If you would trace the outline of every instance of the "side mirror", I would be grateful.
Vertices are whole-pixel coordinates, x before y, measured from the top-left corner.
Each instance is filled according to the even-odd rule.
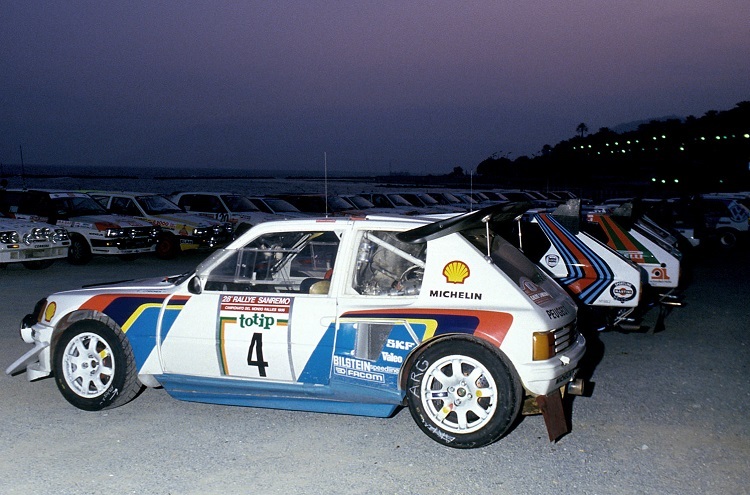
[[[202,286],[200,278],[197,275],[192,277],[188,283],[188,290],[189,292],[197,295],[202,293]]]

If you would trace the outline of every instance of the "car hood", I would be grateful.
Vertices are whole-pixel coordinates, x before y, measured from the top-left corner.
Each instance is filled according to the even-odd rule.
[[[42,224],[24,220],[7,218],[0,217],[0,231],[9,231],[26,232],[34,228],[49,228],[50,226],[46,224]]]
[[[121,227],[148,227],[152,226],[148,222],[127,216],[107,214],[99,214],[95,215],[90,215],[74,216],[65,221],[58,221],[58,225],[64,226],[69,224],[74,226],[80,224],[86,223],[90,224],[105,223],[109,223]]]
[[[189,213],[171,213],[167,214],[151,215],[152,218],[176,224],[183,224],[198,227],[210,227],[217,224],[217,220],[207,218],[202,216]]]

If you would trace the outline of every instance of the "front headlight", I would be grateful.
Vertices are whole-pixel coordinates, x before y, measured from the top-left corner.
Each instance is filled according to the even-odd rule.
[[[105,230],[105,237],[112,238],[120,237],[124,237],[126,232],[122,229],[118,228],[109,228]]]
[[[16,244],[20,242],[20,237],[16,231],[0,231],[0,243],[5,244]]]
[[[207,228],[195,228],[193,231],[193,235],[198,236],[204,236],[208,235],[209,231],[209,229]]]
[[[53,242],[57,242],[69,240],[69,236],[67,230],[63,229],[55,229],[52,234],[52,238]]]

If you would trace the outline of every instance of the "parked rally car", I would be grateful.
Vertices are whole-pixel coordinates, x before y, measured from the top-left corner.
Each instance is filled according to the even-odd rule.
[[[88,263],[94,255],[117,256],[125,260],[130,260],[142,254],[154,252],[157,240],[161,230],[144,221],[126,216],[110,214],[90,196],[81,192],[65,190],[41,189],[11,189],[0,192],[0,210],[15,218],[43,222],[68,230],[71,242],[68,252],[68,261],[72,264],[80,265]]]
[[[436,442],[461,449],[484,446],[500,438],[518,417],[524,399],[542,410],[551,442],[568,431],[561,392],[581,393],[584,384],[575,378],[586,340],[576,329],[577,305],[554,280],[491,229],[488,220],[507,214],[500,206],[434,222],[403,218],[354,219],[350,218],[305,219],[260,223],[226,248],[216,251],[190,273],[156,279],[133,281],[56,293],[40,301],[22,323],[21,336],[35,346],[5,370],[12,375],[25,369],[29,380],[53,375],[62,395],[77,408],[96,411],[128,403],[145,386],[161,386],[176,399],[213,403],[386,417],[405,404],[421,429]]]
[[[602,329],[638,324],[630,318],[642,301],[642,287],[648,283],[646,273],[634,262],[592,235],[580,229],[580,219],[577,212],[570,212],[565,205],[554,210],[533,208],[527,210],[528,203],[508,203],[507,208],[520,212],[515,222],[494,226],[497,231],[542,267],[566,289],[585,310],[586,316],[591,318],[590,324]]]
[[[91,196],[110,212],[122,215],[129,215],[137,219],[143,220],[162,229],[155,250],[157,257],[164,259],[176,258],[182,251],[195,250],[210,250],[226,245],[233,239],[233,228],[230,223],[212,219],[193,213],[186,212],[180,207],[164,197],[154,193],[91,191]]]
[[[266,221],[277,220],[285,217],[262,211],[248,198],[239,194],[227,192],[204,192],[180,192],[172,194],[167,198],[186,211],[218,220],[222,222],[228,222],[232,224],[234,237],[238,237],[253,226]]]
[[[20,263],[28,269],[43,269],[52,265],[56,259],[65,259],[68,255],[68,250],[71,243],[68,233],[64,228],[11,218],[0,212],[0,268],[9,263]]]

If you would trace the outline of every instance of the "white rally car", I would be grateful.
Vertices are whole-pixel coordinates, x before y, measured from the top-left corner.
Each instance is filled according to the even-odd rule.
[[[224,222],[232,223],[234,237],[238,237],[253,226],[266,221],[279,220],[285,217],[262,211],[248,198],[240,194],[227,192],[216,192],[192,191],[190,192],[179,192],[169,196],[168,199],[190,213],[194,213]]]
[[[233,228],[231,224],[186,211],[171,201],[154,193],[93,191],[89,194],[108,211],[116,214],[133,216],[133,218],[145,221],[159,227],[161,231],[155,250],[157,257],[164,259],[176,258],[181,252],[192,250],[211,250],[228,244],[233,236]]]
[[[22,220],[7,217],[4,213],[0,212],[0,267],[6,264],[20,262],[28,269],[43,269],[52,265],[56,259],[65,259],[68,255],[68,250],[71,242],[67,231],[63,228]]]
[[[561,393],[580,393],[584,385],[575,376],[586,346],[576,327],[577,305],[552,278],[491,229],[491,219],[505,214],[502,205],[435,222],[417,219],[379,217],[293,220],[262,223],[214,253],[189,274],[58,292],[40,301],[22,323],[21,338],[35,346],[6,369],[8,375],[25,370],[29,380],[53,375],[62,395],[74,406],[91,411],[127,404],[145,386],[161,386],[176,399],[213,403],[387,417],[406,405],[420,428],[435,441],[458,449],[484,446],[500,438],[517,419],[524,401],[542,410],[551,442],[568,431]]]

